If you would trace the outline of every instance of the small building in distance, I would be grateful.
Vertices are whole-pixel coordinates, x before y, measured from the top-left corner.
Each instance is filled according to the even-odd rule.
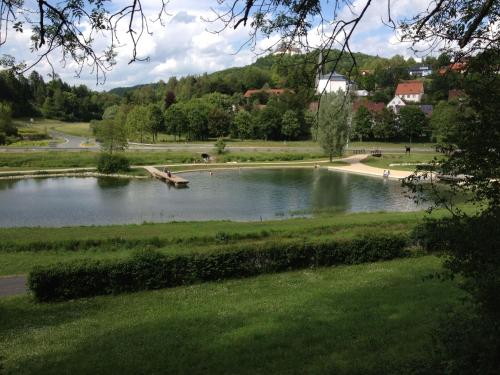
[[[424,86],[422,81],[416,80],[412,80],[410,81],[405,81],[398,84],[395,95],[399,97],[403,100],[407,102],[419,103],[422,99],[424,94]]]
[[[302,50],[299,48],[292,45],[285,43],[281,43],[272,54],[275,55],[285,55],[283,54],[290,55],[297,55],[302,54]]]
[[[406,102],[400,97],[397,95],[387,104],[387,108],[392,110],[395,114],[398,114],[401,108],[405,106],[406,106]]]
[[[364,107],[370,111],[372,113],[380,113],[385,108],[385,104],[382,102],[375,102],[365,99],[358,99],[353,102],[353,111],[356,112],[358,111],[360,107]]]
[[[318,94],[329,93],[341,91],[345,93],[346,91],[353,92],[357,90],[355,83],[351,81],[344,76],[335,72],[331,73],[325,74],[317,76],[317,83],[316,90]]]
[[[422,64],[418,64],[408,69],[408,73],[412,76],[417,77],[425,77],[430,75],[433,73],[432,68],[428,65]]]

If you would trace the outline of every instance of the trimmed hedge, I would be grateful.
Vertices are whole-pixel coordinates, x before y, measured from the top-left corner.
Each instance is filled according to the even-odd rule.
[[[241,246],[230,250],[174,256],[166,255],[153,250],[139,251],[128,259],[117,261],[81,261],[34,268],[29,275],[28,284],[38,301],[54,301],[108,294],[173,287],[201,282],[253,276],[259,274],[279,272],[310,267],[329,266],[343,264],[353,264],[391,259],[407,255],[405,248],[408,239],[403,236],[372,236],[348,241],[331,240],[311,242],[297,241],[281,243],[268,242],[264,244]]]

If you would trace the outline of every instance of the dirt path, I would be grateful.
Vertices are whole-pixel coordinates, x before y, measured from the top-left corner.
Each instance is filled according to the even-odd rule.
[[[360,162],[365,159],[370,155],[366,154],[361,154],[359,155],[355,155],[340,160],[351,164],[347,166],[331,166],[327,167],[329,170],[340,171],[359,174],[363,175],[379,177],[383,177],[384,169],[369,166]],[[394,170],[390,170],[389,179],[393,179],[400,180],[408,177],[413,174],[413,172],[407,171]]]
[[[18,295],[27,293],[26,280],[27,282],[26,275],[17,275],[11,276],[0,277],[0,297],[4,297]]]

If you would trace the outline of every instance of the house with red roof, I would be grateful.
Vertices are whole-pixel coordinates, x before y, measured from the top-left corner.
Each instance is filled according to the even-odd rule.
[[[412,103],[419,103],[422,99],[424,94],[424,90],[423,81],[415,80],[409,81],[404,81],[398,84],[396,90],[395,97],[387,104],[387,108],[389,108],[394,111],[394,113],[398,114],[401,107],[405,106]]]
[[[395,95],[399,97],[406,102],[413,102],[417,103],[421,101],[424,94],[424,88],[423,81],[415,80],[405,81],[398,84]]]
[[[385,108],[385,104],[382,102],[375,102],[368,100],[359,99],[353,102],[353,111],[356,112],[358,111],[360,107],[364,107],[370,111],[372,113],[379,113]]]

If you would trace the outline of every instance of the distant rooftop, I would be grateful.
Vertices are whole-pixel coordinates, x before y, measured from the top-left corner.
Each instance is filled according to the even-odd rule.
[[[424,90],[423,81],[413,80],[411,81],[406,81],[398,84],[398,85],[396,89],[396,95],[403,95],[420,94],[424,94]]]
[[[339,81],[348,81],[348,80],[345,76],[335,72],[331,73],[324,74],[319,76],[319,80]]]

